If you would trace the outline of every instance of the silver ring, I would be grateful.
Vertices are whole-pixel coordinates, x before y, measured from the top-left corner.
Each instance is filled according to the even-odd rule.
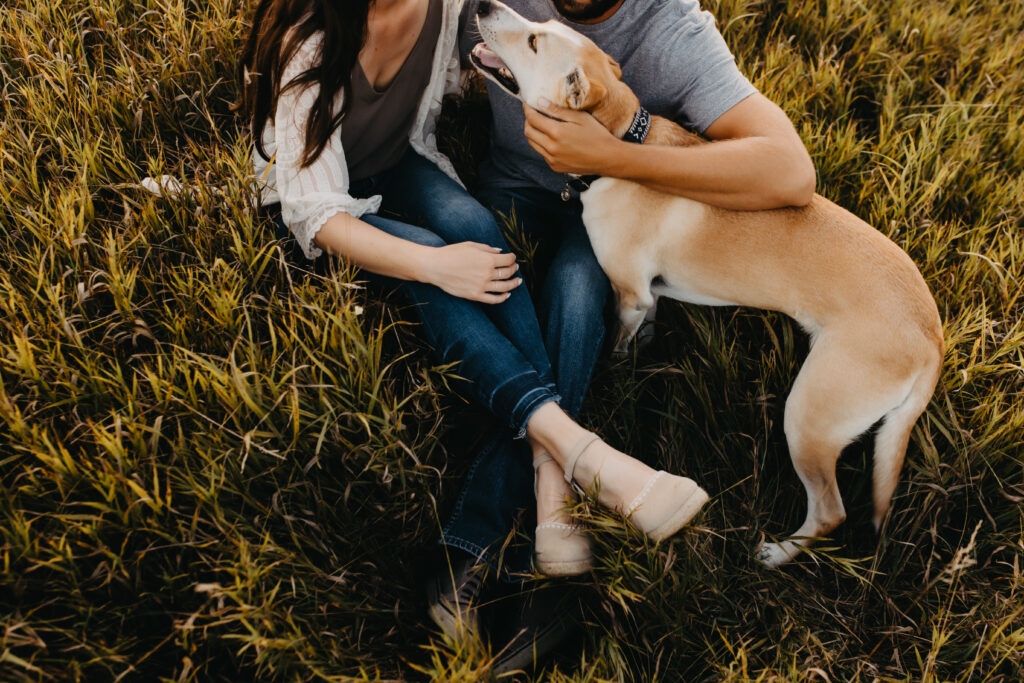
[[[497,279],[500,280],[504,279],[502,275],[502,270],[504,270],[501,267],[497,268]]]

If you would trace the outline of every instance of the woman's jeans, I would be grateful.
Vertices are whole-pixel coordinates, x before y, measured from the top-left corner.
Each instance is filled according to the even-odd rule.
[[[604,338],[604,307],[611,289],[588,238],[579,200],[564,203],[556,193],[537,187],[482,187],[477,198],[503,219],[513,219],[538,247],[536,263],[546,273],[538,299],[537,310],[563,410],[573,419],[579,416]],[[442,531],[441,544],[463,549],[477,556],[487,556],[504,547],[519,511],[535,501],[531,486],[532,473],[522,445],[499,433],[488,436],[479,447],[453,512]],[[528,552],[508,553],[503,562],[505,579],[521,579],[529,566]]]
[[[512,218],[537,246],[535,262],[545,274],[537,301],[537,313],[563,408],[573,419],[579,415],[605,337],[604,309],[611,287],[594,254],[581,217],[582,207],[578,200],[563,202],[558,194],[535,187],[501,188],[484,186],[477,197],[502,218]],[[491,434],[477,449],[477,453],[451,516],[443,530],[441,542],[485,558],[503,548],[520,511],[533,503],[532,472],[524,445],[501,434]],[[523,578],[529,569],[530,552],[506,552],[502,564],[506,579]]]
[[[509,298],[499,304],[480,303],[450,295],[434,285],[390,278],[363,272],[370,284],[401,291],[412,303],[434,355],[442,363],[459,362],[454,371],[467,381],[465,392],[514,430],[502,436],[507,439],[525,434],[526,424],[537,407],[557,399],[553,377],[533,305],[525,285],[514,288]],[[380,213],[363,215],[360,219],[392,235],[434,248],[470,240],[511,251],[492,214],[453,180],[410,148],[395,167],[375,176],[352,183],[349,191],[355,198],[382,194]],[[287,236],[287,230],[278,216],[277,225],[279,236]]]

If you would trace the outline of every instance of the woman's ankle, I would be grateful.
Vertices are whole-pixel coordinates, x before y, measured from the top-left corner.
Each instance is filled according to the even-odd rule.
[[[531,460],[535,461],[546,456],[550,457],[550,453],[538,442],[534,439],[528,437],[527,440],[531,450]]]
[[[565,458],[579,440],[586,435],[587,431],[566,414],[557,404],[550,402],[537,409],[531,417],[527,425],[527,432],[536,455],[538,449],[545,451],[554,457],[560,464],[564,463]]]
[[[588,445],[573,465],[572,479],[586,491],[598,490],[598,499],[602,504],[617,509],[624,509],[639,492],[655,471],[645,464],[615,449],[599,438]],[[555,460],[564,470],[567,459],[589,432],[574,421],[554,403],[548,403],[535,411],[527,426],[527,431],[532,443],[536,444],[552,455]]]

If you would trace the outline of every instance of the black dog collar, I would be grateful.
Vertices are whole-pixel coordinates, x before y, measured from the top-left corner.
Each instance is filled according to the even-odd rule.
[[[650,130],[651,120],[651,113],[641,106],[636,113],[630,127],[624,135],[622,140],[629,143],[643,144]],[[587,190],[592,183],[600,177],[599,175],[578,176],[567,174],[566,184],[561,193],[562,201],[569,201],[571,197],[571,189],[581,193]]]

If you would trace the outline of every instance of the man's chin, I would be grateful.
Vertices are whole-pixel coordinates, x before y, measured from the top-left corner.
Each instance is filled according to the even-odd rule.
[[[624,0],[552,0],[558,12],[567,19],[578,21],[586,21],[600,18],[608,13]]]

